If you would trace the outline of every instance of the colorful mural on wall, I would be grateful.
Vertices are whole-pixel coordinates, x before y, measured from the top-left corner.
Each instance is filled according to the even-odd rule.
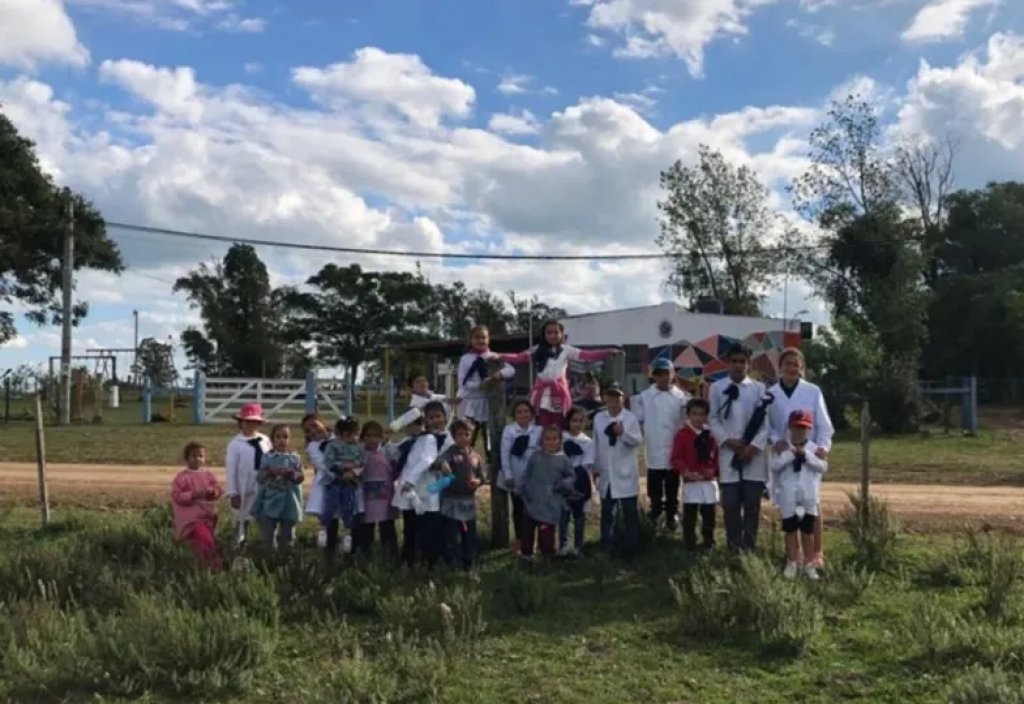
[[[703,383],[710,383],[727,375],[728,367],[726,356],[730,347],[738,342],[752,350],[751,376],[763,381],[771,381],[777,378],[780,352],[787,347],[799,347],[801,340],[800,332],[785,332],[780,330],[754,333],[740,340],[724,335],[714,335],[696,342],[683,340],[667,345],[650,348],[652,361],[657,358],[671,358],[679,376],[689,385],[698,386]]]

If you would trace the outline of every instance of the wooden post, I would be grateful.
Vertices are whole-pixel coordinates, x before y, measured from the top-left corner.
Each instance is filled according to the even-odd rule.
[[[862,402],[861,421],[861,494],[862,510],[866,519],[869,508],[870,463],[871,420],[870,415],[869,403],[867,399]]]
[[[47,481],[46,476],[46,455],[42,406],[39,391],[36,395],[36,429],[35,433],[37,460],[37,468],[38,488],[42,520],[42,524],[44,528],[49,524],[50,512]]]
[[[501,479],[500,453],[501,438],[507,417],[504,382],[486,384],[489,412],[486,443],[488,447],[487,460],[490,470],[491,498],[491,546],[498,549],[506,548],[509,544],[509,492],[503,487]],[[500,370],[504,365],[499,361],[490,361],[488,365],[488,373],[492,374]]]

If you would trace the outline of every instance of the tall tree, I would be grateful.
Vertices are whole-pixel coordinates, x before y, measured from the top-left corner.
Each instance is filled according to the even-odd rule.
[[[1024,352],[1024,322],[1019,314],[1024,294],[1024,183],[992,183],[983,189],[956,192],[949,197],[948,215],[933,250],[935,275],[932,283],[934,296],[929,315],[930,336],[937,343],[929,347],[926,359],[928,372],[937,376],[978,374],[993,377],[1017,376],[1017,361]]]
[[[697,166],[685,166],[679,161],[661,173],[661,185],[665,198],[657,204],[662,214],[661,232],[656,242],[675,260],[668,282],[678,294],[693,303],[699,298],[710,296],[722,302],[727,313],[755,315],[760,314],[761,292],[779,273],[783,263],[770,247],[773,238],[783,240],[787,229],[780,217],[768,206],[769,192],[752,170],[744,166],[734,168],[719,152],[701,144]]]
[[[568,314],[564,309],[548,305],[535,296],[528,299],[519,296],[513,291],[508,291],[508,296],[513,316],[510,332],[526,333],[532,328],[535,334],[539,333],[541,327],[545,321],[565,318]]]
[[[29,319],[38,324],[61,323],[62,307],[59,295],[62,281],[61,265],[69,199],[73,204],[75,216],[75,241],[74,264],[76,269],[86,268],[120,272],[124,266],[117,245],[107,237],[103,218],[90,202],[80,195],[58,189],[49,176],[41,171],[32,142],[20,136],[8,118],[0,113],[0,262],[0,303],[8,306],[16,300],[27,306]],[[0,346],[16,334],[14,315],[10,310],[0,310]],[[73,311],[75,323],[88,313],[87,301],[76,301]]]
[[[173,349],[171,345],[150,337],[140,341],[137,353],[137,358],[132,368],[132,372],[142,378],[148,378],[153,385],[160,386],[169,386],[177,380],[178,374],[173,361]]]
[[[202,349],[207,356],[210,345],[216,350],[215,356],[217,372],[242,376],[274,377],[281,373],[285,346],[283,325],[287,295],[271,288],[266,267],[252,246],[236,244],[229,249],[223,261],[210,265],[203,263],[187,275],[176,280],[173,291],[185,291],[193,308],[198,309],[203,320],[208,344],[202,342],[194,330],[185,332],[182,339],[191,353]]]
[[[476,325],[486,325],[493,335],[504,335],[511,332],[514,315],[500,297],[482,288],[470,289],[460,280],[451,285],[438,284],[434,286],[432,297],[433,303],[430,307],[437,323],[434,333],[439,336],[455,339],[467,339],[470,329]]]
[[[366,271],[356,264],[345,267],[329,264],[306,282],[314,291],[307,293],[295,292],[290,297],[290,303],[301,312],[293,322],[294,328],[309,331],[319,361],[328,365],[344,365],[354,379],[360,366],[381,356],[384,346],[420,336],[427,324],[423,311],[423,303],[430,300],[432,290],[430,285],[419,273]]]
[[[862,334],[877,336],[884,358],[871,391],[872,413],[886,431],[909,431],[917,426],[919,408],[917,383],[923,344],[926,337],[925,319],[929,292],[923,286],[922,227],[918,219],[904,217],[898,172],[881,141],[881,133],[874,107],[855,96],[833,103],[825,120],[810,136],[811,168],[791,187],[797,210],[818,225],[824,234],[820,247],[807,249],[795,263],[827,300],[835,317],[844,317],[859,326]]]

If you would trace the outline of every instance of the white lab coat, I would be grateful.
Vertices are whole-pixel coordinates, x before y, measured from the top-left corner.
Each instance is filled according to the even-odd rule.
[[[808,437],[817,446],[827,450],[831,448],[834,429],[820,388],[814,384],[800,379],[790,398],[783,390],[778,382],[768,390],[775,398],[769,409],[770,428],[769,433],[769,443],[773,445],[777,442],[788,438],[788,422],[791,412],[795,410],[805,410],[813,415],[813,424]]]
[[[417,514],[440,512],[440,493],[430,493],[428,488],[438,477],[436,472],[429,470],[440,455],[454,444],[453,438],[448,433],[439,451],[434,433],[428,432],[418,437],[409,455],[400,477],[397,481],[393,505],[400,510],[415,510]],[[405,484],[412,484],[414,497],[404,493],[401,490]]]
[[[631,409],[642,426],[645,438],[645,453],[647,469],[670,470],[672,447],[675,436],[685,420],[685,407],[689,397],[686,393],[674,386],[665,391],[658,389],[656,385],[652,385],[638,396],[633,398]]]
[[[259,438],[264,455],[272,450],[272,443],[265,435],[258,433],[250,439],[239,433],[228,444],[225,456],[225,496],[229,498],[237,496],[241,499],[241,506],[233,512],[236,523],[249,520],[258,490],[256,478],[258,469],[255,465],[255,448],[248,443],[254,438]]]
[[[827,463],[814,455],[818,447],[814,442],[808,440],[805,446],[805,461],[800,472],[793,472],[795,456],[792,445],[780,454],[773,455],[771,462],[771,470],[773,475],[774,497],[784,519],[797,515],[807,514],[815,516],[820,515],[820,491],[822,476],[827,470]]]
[[[413,394],[410,398],[410,406],[408,410],[390,423],[389,427],[393,432],[397,432],[407,427],[423,415],[422,409],[429,403],[434,401],[445,402],[447,399],[444,395],[431,393],[425,396]],[[446,415],[450,415],[446,404]]]
[[[595,444],[591,437],[585,433],[575,436],[566,431],[563,434],[563,442],[571,440],[579,445],[583,451],[582,455],[568,458],[573,468],[582,467],[592,473],[595,462]]]
[[[733,402],[729,418],[724,418],[723,409],[726,401],[724,394],[727,388],[733,383],[728,376],[713,383],[709,391],[710,412],[709,417],[709,427],[719,447],[719,484],[726,484],[740,482],[740,474],[730,465],[734,456],[734,452],[723,445],[729,439],[743,439],[745,429],[750,418],[766,393],[764,385],[747,377],[738,384],[740,391],[739,397]],[[760,450],[749,463],[745,465],[742,476],[745,480],[767,482],[769,478],[768,464],[769,460],[767,449],[770,421],[767,417],[751,444]]]
[[[627,409],[623,409],[616,417],[611,417],[606,409],[595,416],[593,423],[593,439],[595,447],[595,459],[594,468],[598,476],[597,486],[602,500],[610,493],[612,499],[638,497],[640,488],[638,457],[637,451],[643,440],[640,424],[635,415]],[[605,431],[606,427],[617,421],[622,421],[625,431],[619,436],[615,447],[611,446]]]
[[[457,396],[458,404],[457,413],[459,418],[472,420],[478,423],[487,423],[489,419],[489,410],[487,393],[482,380],[476,375],[467,380],[470,370],[476,359],[482,357],[486,360],[496,357],[495,353],[482,354],[471,351],[466,353],[460,358],[457,381],[458,387]],[[508,364],[504,364],[501,370],[502,379],[508,380],[513,378],[515,373],[514,367]]]
[[[312,441],[307,446],[307,455],[310,463],[316,471],[310,490],[305,509],[306,514],[320,516],[324,509],[325,487],[332,479],[324,464],[323,453],[320,448],[322,441]]]
[[[501,477],[503,482],[513,481],[514,491],[517,495],[521,493],[523,477],[530,457],[538,449],[543,428],[533,423],[524,428],[517,423],[513,422],[506,425],[502,432],[500,452],[501,464]],[[525,434],[530,438],[527,450],[521,457],[513,457],[511,453],[512,445],[516,438]]]

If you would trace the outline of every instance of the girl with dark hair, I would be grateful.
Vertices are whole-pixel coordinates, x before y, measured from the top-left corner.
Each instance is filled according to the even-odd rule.
[[[572,401],[567,378],[567,372],[570,361],[585,362],[603,361],[623,351],[617,348],[586,350],[566,344],[564,326],[556,320],[548,320],[541,327],[541,342],[530,349],[520,353],[498,355],[502,360],[510,364],[533,363],[535,380],[530,396],[530,401],[536,412],[537,422],[541,427],[556,426],[564,429],[566,415],[572,405]]]
[[[476,325],[470,332],[469,347],[460,360],[458,368],[457,418],[470,421],[473,428],[473,443],[475,447],[479,434],[483,433],[486,455],[490,455],[490,438],[487,428],[490,412],[486,385],[498,383],[512,379],[515,371],[508,363],[495,373],[488,373],[488,362],[499,357],[490,351],[490,331],[485,325]]]

